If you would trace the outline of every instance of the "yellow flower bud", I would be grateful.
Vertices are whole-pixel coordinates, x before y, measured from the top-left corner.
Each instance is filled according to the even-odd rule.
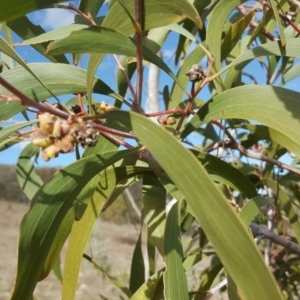
[[[38,116],[40,125],[40,129],[47,134],[52,134],[54,125],[53,116],[48,113],[43,113]]]
[[[60,149],[55,145],[50,145],[50,146],[43,150],[43,152],[41,154],[42,158],[46,161],[49,161],[50,159],[58,156]]]
[[[53,139],[52,139],[48,137],[45,137],[41,138],[36,138],[32,140],[32,143],[38,147],[45,148],[46,148],[51,145],[53,144]]]

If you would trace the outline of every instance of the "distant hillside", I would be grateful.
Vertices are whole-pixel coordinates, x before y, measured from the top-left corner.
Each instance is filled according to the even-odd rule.
[[[17,180],[16,167],[13,165],[6,165],[0,164],[0,199],[11,201],[20,202],[27,202],[28,200],[19,185]],[[37,172],[41,177],[45,181],[53,175],[59,168],[50,168],[40,167],[42,168],[37,168]]]
[[[16,167],[13,165],[6,165],[0,164],[0,200],[4,200],[16,202],[22,202],[24,203],[29,201],[28,199],[21,189],[17,180]],[[140,219],[137,215],[135,211],[129,201],[120,194],[111,206],[106,211],[101,214],[101,218],[112,221],[119,224],[134,223],[139,222]],[[142,186],[141,181],[132,185],[129,189],[134,201],[141,210],[142,205],[142,201],[141,192]],[[38,173],[44,182],[54,174],[60,168],[48,168],[42,167],[36,169]]]

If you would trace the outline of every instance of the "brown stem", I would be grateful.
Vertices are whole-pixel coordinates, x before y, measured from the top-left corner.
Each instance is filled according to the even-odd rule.
[[[71,10],[75,12],[83,17],[89,22],[93,25],[97,25],[92,17],[84,13],[80,10],[75,7],[74,5],[70,4],[68,5],[55,5],[56,8],[59,8]]]
[[[219,122],[217,121],[211,121],[211,123],[216,125],[223,130],[229,139],[229,141],[227,142],[217,143],[212,147],[215,149],[206,149],[207,151],[211,151],[216,149],[221,146],[237,150],[242,154],[247,157],[252,158],[272,164],[278,166],[278,167],[289,171],[298,175],[300,175],[300,170],[296,168],[269,157],[268,157],[264,155],[263,154],[250,152],[240,144],[236,141],[227,128]]]
[[[136,99],[137,97],[133,87],[124,68],[121,64],[117,56],[114,54],[113,56],[118,66],[118,68],[122,74],[126,81],[132,95],[133,99]]]
[[[70,116],[66,113],[62,111],[56,110],[50,107],[45,106],[38,102],[33,101],[17,89],[14,87],[4,79],[0,76],[0,84],[2,85],[8,90],[13,93],[21,104],[25,106],[30,106],[35,108],[42,112],[47,112],[55,115],[61,118],[66,119]]]
[[[282,20],[287,22],[298,34],[300,34],[300,30],[296,24],[289,19],[286,15],[279,12],[278,13],[279,15]],[[269,8],[269,9],[273,11],[273,9],[271,5],[265,1],[262,1],[262,4]]]
[[[113,135],[105,131],[101,130],[100,129],[101,134],[110,140],[116,143],[121,146],[123,146],[128,149],[130,149],[134,148],[133,146],[125,142],[124,141],[117,138]]]
[[[143,0],[135,0],[135,25],[136,35],[135,33],[136,41],[136,47],[137,69],[137,80],[136,93],[136,97],[132,106],[133,110],[139,113],[143,113],[141,106],[142,93],[143,77],[142,51],[142,4]]]
[[[111,128],[107,127],[103,125],[94,123],[93,126],[93,127],[98,129],[101,133],[106,132],[104,133],[112,134],[128,138],[135,139],[137,138],[133,135],[133,134],[121,131]]]
[[[147,113],[144,115],[147,117],[152,117],[164,115],[173,114],[184,114],[185,112],[185,110],[179,109],[169,109],[171,110],[159,111],[161,112]],[[192,110],[188,111],[188,114],[194,114],[196,113]]]
[[[278,41],[279,39],[275,37],[269,32],[268,32],[264,27],[261,31],[262,34],[272,41]],[[236,9],[242,14],[245,16],[248,14],[246,10],[244,9],[243,5],[238,5]],[[258,23],[252,20],[251,19],[250,23],[249,23],[252,28],[256,28],[258,25]]]
[[[188,114],[189,111],[192,106],[193,101],[195,97],[195,82],[192,82],[191,92],[191,96],[190,96],[187,104],[184,110],[174,132],[174,136],[177,136],[182,125],[184,121],[184,120]]]

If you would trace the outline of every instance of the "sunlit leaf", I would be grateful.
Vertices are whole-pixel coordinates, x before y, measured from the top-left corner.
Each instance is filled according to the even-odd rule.
[[[96,54],[107,53],[134,56],[136,55],[136,48],[134,42],[126,36],[114,30],[103,27],[93,26],[88,28],[73,32],[67,37],[59,41],[51,43],[48,47],[46,54],[55,55],[66,53],[89,53]],[[169,67],[165,64],[163,60],[145,46],[143,46],[143,58],[148,61],[151,62],[159,67],[163,70],[172,78],[184,89],[183,85],[178,80]]]
[[[200,29],[202,26],[202,22],[195,8],[187,0],[175,0],[171,2],[168,1],[162,2],[158,0],[143,1],[143,14],[142,18],[143,22],[143,30],[148,30],[154,28],[161,27],[173,23],[177,23],[183,20],[184,16],[193,20]],[[116,2],[109,11],[104,20],[102,25],[105,27],[112,28],[127,35],[133,34],[135,31],[130,19],[128,17],[120,3]],[[126,7],[131,15],[135,15],[135,0],[125,0]]]
[[[112,118],[117,118],[123,123],[130,123],[133,131],[143,143],[182,192],[192,213],[201,225],[207,236],[213,245],[223,264],[241,290],[242,294],[245,299],[256,299],[254,297],[283,299],[280,291],[273,277],[267,267],[264,265],[263,260],[247,228],[239,217],[232,209],[224,197],[210,179],[202,166],[190,152],[186,149],[171,135],[142,116],[132,113],[117,111],[108,114],[107,117]],[[250,260],[252,264],[252,269],[247,267]],[[193,165],[193,172],[190,172],[190,165]],[[173,163],[176,156],[176,164]],[[166,146],[161,147],[162,144]],[[246,273],[243,271],[247,269]]]

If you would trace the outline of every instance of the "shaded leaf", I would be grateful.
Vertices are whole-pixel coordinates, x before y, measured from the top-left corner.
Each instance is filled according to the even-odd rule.
[[[28,144],[22,151],[18,159],[17,165],[16,167],[17,177],[19,184],[23,191],[25,193],[29,200],[31,200],[35,194],[43,184],[43,182],[39,176],[36,172],[32,158],[34,156],[39,152],[39,148],[32,144]]]
[[[185,274],[182,263],[183,257],[183,251],[181,242],[180,229],[180,213],[181,205],[182,201],[177,201],[172,207],[167,217],[164,240],[164,259],[166,266],[166,270],[164,274],[164,291],[165,299],[171,300],[172,299],[189,299],[186,275]]]
[[[260,213],[261,211],[261,207],[266,206],[274,206],[272,202],[268,199],[264,197],[258,196],[257,196],[246,202],[246,203],[241,210],[239,214],[242,220],[245,222],[246,226],[250,226],[251,221],[256,217],[256,215]]]
[[[84,186],[96,175],[102,170],[124,157],[134,153],[137,149],[123,151],[106,153],[102,155],[96,155],[90,156],[74,163],[61,170],[51,177],[35,195],[31,203],[31,207],[29,211],[24,217],[21,224],[18,259],[18,265],[16,282],[12,296],[12,300],[23,298],[27,299],[31,296],[37,282],[42,276],[42,268],[51,248],[56,235],[63,220],[72,206],[74,200]],[[32,276],[26,276],[29,272]]]
[[[0,132],[0,147],[1,147],[8,142],[6,139],[6,138],[15,133],[21,129],[25,127],[29,126],[38,122],[38,120],[31,120],[33,121],[23,122],[18,124],[12,125],[6,127],[1,129]]]
[[[270,187],[275,195],[277,192],[277,196],[280,202],[285,213],[288,218],[297,240],[298,244],[300,244],[300,224],[299,217],[297,212],[298,208],[294,206],[290,198],[284,188],[275,181],[271,179],[268,179],[264,180],[265,184]]]
[[[63,2],[63,0],[42,0],[44,1],[28,0],[25,1],[21,0],[14,0],[13,2],[10,0],[2,0],[0,14],[0,21],[9,21],[26,14],[32,11],[40,9],[49,7],[52,4]]]
[[[141,241],[142,236],[142,232],[141,230],[139,236],[139,237],[135,246],[131,263],[130,280],[129,284],[129,288],[132,294],[134,294],[140,287],[144,282],[145,280],[145,268],[142,250],[142,239]],[[142,226],[141,225],[141,229],[142,231]]]
[[[86,93],[86,71],[78,67],[64,64],[38,63],[29,64],[30,67],[41,80],[51,89],[54,94],[59,95],[78,93]],[[1,76],[16,88],[30,98],[37,101],[41,101],[51,97],[51,94],[46,90],[43,87],[36,79],[31,76],[21,67],[17,67],[13,69],[2,73]],[[5,120],[25,109],[19,102],[15,101],[0,100],[1,111],[0,112],[0,119]],[[99,79],[95,78],[92,85],[94,93],[109,95],[114,98],[120,99],[122,101],[123,98],[116,93],[107,85]],[[11,95],[12,94],[2,86],[0,86],[0,93]]]
[[[38,25],[34,25],[26,16],[23,16],[19,18],[9,22],[7,24],[10,28],[24,40],[36,37],[41,35],[46,32],[45,31],[42,27]],[[64,63],[68,64],[69,63],[67,59],[64,55],[60,55],[55,57],[53,56],[46,56],[49,60],[53,62]],[[32,45],[33,48],[43,55],[49,43],[42,43],[38,45]]]
[[[231,89],[218,95],[204,105],[190,121],[182,133],[182,138],[184,138],[197,128],[211,120],[228,119],[247,119],[256,121],[266,125],[269,127],[279,131],[283,135],[292,140],[294,145],[299,144],[298,149],[294,148],[296,156],[300,156],[300,142],[299,137],[300,125],[299,121],[300,115],[300,111],[297,109],[300,103],[300,93],[278,87],[257,85],[249,85]],[[261,100],[261,95],[265,96]]]

